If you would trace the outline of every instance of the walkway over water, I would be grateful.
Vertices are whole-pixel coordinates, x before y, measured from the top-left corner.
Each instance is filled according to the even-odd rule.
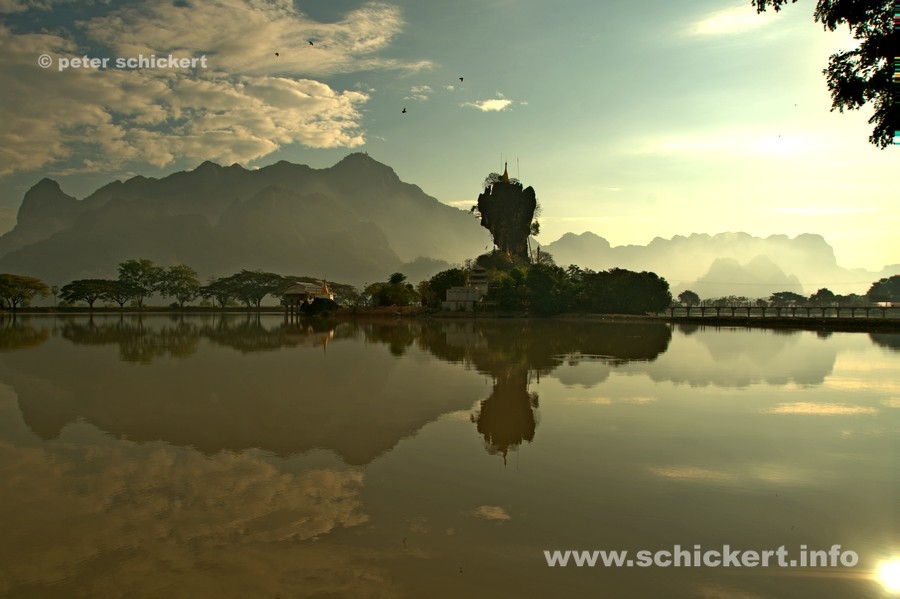
[[[726,316],[757,317],[764,318],[771,317],[782,318],[786,317],[803,318],[825,318],[829,317],[840,318],[863,318],[896,319],[900,318],[900,307],[862,306],[830,306],[826,307],[810,306],[769,306],[765,307],[751,306],[696,306],[688,307],[679,306],[668,308],[667,312],[671,318],[682,317],[719,317]]]

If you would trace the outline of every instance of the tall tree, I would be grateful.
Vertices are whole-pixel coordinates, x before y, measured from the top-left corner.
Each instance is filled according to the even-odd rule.
[[[107,280],[106,290],[103,295],[104,300],[115,302],[119,305],[120,310],[124,308],[124,304],[130,300],[135,296],[135,292],[130,284],[119,280]]]
[[[191,302],[199,296],[201,287],[197,273],[193,268],[183,264],[170,266],[162,275],[158,287],[161,294],[167,297],[174,297],[178,303],[179,308],[183,308],[185,303]]]
[[[687,290],[678,295],[678,300],[683,304],[688,307],[695,306],[700,304],[700,298],[698,294],[689,290]]]
[[[138,308],[142,308],[144,299],[159,290],[159,286],[164,274],[164,268],[155,265],[150,259],[133,259],[121,263],[118,268],[119,280],[130,287],[132,291],[132,297],[136,300]]]
[[[41,280],[33,277],[21,275],[9,274],[0,274],[0,299],[4,300],[12,310],[16,310],[20,304],[27,303],[36,295],[43,297],[47,297],[50,293],[49,287]]]
[[[859,43],[859,48],[838,52],[831,55],[827,68],[823,70],[832,99],[832,110],[855,110],[871,102],[875,111],[869,122],[875,126],[868,140],[883,149],[892,144],[893,132],[897,122],[896,110],[893,105],[892,81],[893,69],[893,12],[894,2],[890,0],[819,0],[814,13],[815,21],[821,23],[825,29],[833,31],[845,23]],[[778,12],[790,0],[750,0],[758,12],[764,12],[769,6]]]
[[[891,302],[893,303],[900,302],[900,275],[894,275],[888,278],[883,278],[878,281],[873,283],[866,294],[869,300],[875,302]]]

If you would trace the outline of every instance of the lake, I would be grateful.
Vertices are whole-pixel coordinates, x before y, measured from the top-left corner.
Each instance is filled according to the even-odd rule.
[[[379,323],[287,323],[279,315],[127,316],[6,318],[0,329],[0,595],[11,597],[570,597],[752,599],[890,597],[878,568],[900,555],[900,417],[900,335],[673,326],[655,322],[523,321],[387,321]]]

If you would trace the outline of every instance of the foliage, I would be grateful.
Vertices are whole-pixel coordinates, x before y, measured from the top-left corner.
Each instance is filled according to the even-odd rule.
[[[888,278],[883,278],[878,281],[873,283],[866,294],[870,301],[877,302],[891,302],[893,303],[900,302],[900,275],[894,275]]]
[[[97,299],[105,299],[106,295],[111,289],[110,284],[114,282],[106,279],[80,279],[71,282],[63,286],[60,291],[60,295],[65,302],[73,303],[85,301],[92,310]]]
[[[786,291],[776,292],[771,294],[769,298],[769,302],[774,305],[801,306],[806,304],[807,299],[803,296],[794,292]]]
[[[419,298],[417,291],[412,284],[406,282],[406,276],[401,273],[393,273],[387,282],[379,282],[371,284],[365,288],[364,293],[370,296],[373,306],[406,306],[418,302]]]
[[[118,264],[119,280],[131,290],[132,298],[136,301],[138,308],[142,308],[144,300],[158,290],[164,274],[164,268],[155,265],[150,259],[132,259]]]
[[[44,282],[37,278],[28,276],[11,274],[0,274],[0,298],[4,301],[14,310],[21,304],[28,303],[36,294],[46,298],[50,293],[50,289]]]
[[[695,306],[700,304],[700,298],[698,294],[690,290],[686,290],[679,294],[678,297],[679,302],[689,307],[691,306]]]
[[[528,297],[530,309],[537,315],[547,315],[556,314],[566,311],[569,306],[569,285],[565,270],[558,266],[545,264],[535,264],[528,270],[525,280],[529,293]]]
[[[108,280],[102,299],[117,303],[122,310],[125,303],[134,297],[134,291],[130,284],[119,280]]]
[[[184,264],[170,266],[164,273],[157,288],[164,297],[174,297],[178,303],[178,308],[183,308],[184,304],[192,301],[200,295],[200,284],[197,273],[194,269]]]
[[[831,306],[836,302],[836,298],[835,294],[826,288],[822,288],[810,296],[809,303],[814,306]]]
[[[871,102],[875,112],[868,122],[875,126],[868,140],[883,149],[892,144],[894,124],[892,85],[893,65],[893,2],[889,0],[818,0],[813,19],[827,30],[833,31],[842,25],[847,25],[855,39],[860,41],[859,47],[852,50],[840,51],[830,56],[827,68],[823,71],[832,99],[832,111],[856,110]],[[771,7],[778,12],[789,0],[750,0],[759,13]]]
[[[464,269],[458,268],[452,268],[440,272],[431,277],[428,281],[422,282],[417,290],[427,306],[440,306],[442,301],[446,298],[446,291],[452,287],[465,285],[467,281],[467,273]]]
[[[249,308],[254,306],[259,309],[263,298],[267,295],[277,295],[292,283],[291,281],[280,275],[273,273],[258,270],[254,271],[242,270],[241,272],[221,280],[224,286],[231,292],[232,296],[242,302]]]
[[[640,273],[624,269],[615,268],[602,272],[584,271],[581,275],[581,289],[575,293],[583,303],[577,306],[578,309],[599,313],[640,314],[664,310],[672,304],[672,298],[667,281],[654,273],[645,271]]]

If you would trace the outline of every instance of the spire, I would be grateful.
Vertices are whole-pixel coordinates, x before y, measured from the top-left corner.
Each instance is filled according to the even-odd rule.
[[[504,166],[504,172],[501,178],[501,181],[505,183],[509,183],[509,177],[507,169],[507,164],[505,161]]]

